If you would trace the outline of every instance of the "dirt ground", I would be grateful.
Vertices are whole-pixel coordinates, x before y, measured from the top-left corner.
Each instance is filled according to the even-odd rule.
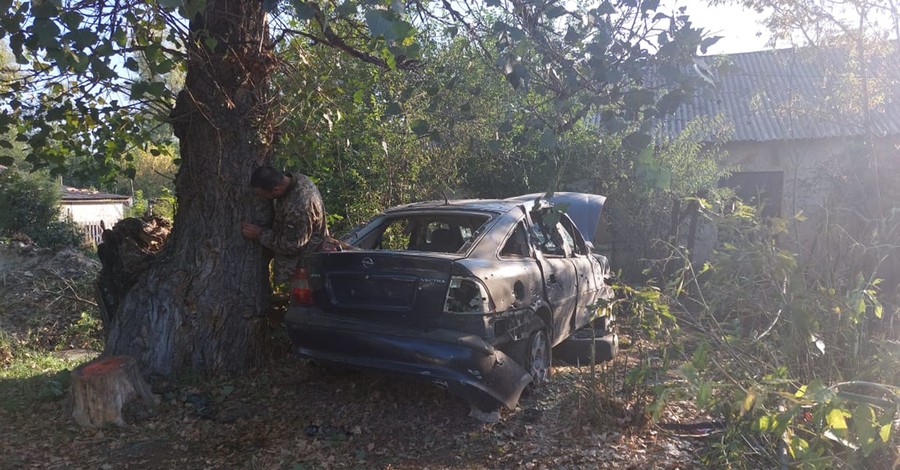
[[[472,469],[489,468],[564,469],[573,468],[672,469],[703,468],[699,457],[715,435],[705,438],[681,437],[647,422],[643,410],[632,410],[636,397],[623,394],[622,377],[635,359],[627,352],[597,375],[593,394],[590,369],[559,365],[550,384],[523,397],[516,410],[502,412],[499,422],[486,425],[470,417],[468,405],[429,384],[412,383],[372,374],[332,370],[292,357],[237,378],[186,378],[174,383],[157,380],[153,387],[162,402],[153,416],[140,407],[128,409],[129,426],[92,430],[80,428],[71,417],[67,371],[45,370],[26,380],[0,379],[2,389],[19,391],[20,400],[0,403],[0,469],[330,469],[334,468],[395,469]],[[91,341],[78,337],[80,316],[91,307],[86,291],[99,268],[95,260],[74,251],[43,256],[14,253],[0,246],[0,332],[38,348],[77,351]],[[700,419],[688,407],[672,406],[663,420],[682,423]],[[80,353],[82,362],[93,356]]]
[[[97,346],[96,341],[90,337],[77,338],[79,332],[75,327],[82,319],[82,314],[93,314],[96,310],[96,304],[93,298],[93,282],[100,270],[100,262],[76,249],[67,249],[60,251],[38,250],[30,247],[22,249],[0,244],[0,333],[22,342],[28,342],[31,347],[54,350]]]
[[[585,370],[568,367],[559,368],[551,385],[524,398],[516,410],[503,413],[498,424],[483,424],[468,416],[468,406],[430,385],[404,382],[371,374],[332,371],[291,357],[275,368],[258,371],[236,380],[206,381],[158,387],[162,401],[158,414],[123,428],[111,427],[100,430],[82,430],[71,420],[68,400],[46,401],[34,408],[15,411],[0,409],[0,468],[118,469],[123,468],[201,468],[292,469],[347,468],[412,469],[523,468],[550,469],[571,468],[682,469],[703,468],[698,458],[705,443],[700,439],[672,435],[651,424],[631,424],[628,413],[608,397],[599,396],[593,402],[583,389],[588,378]]]

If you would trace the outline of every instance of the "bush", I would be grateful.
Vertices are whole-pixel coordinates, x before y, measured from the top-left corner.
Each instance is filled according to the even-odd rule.
[[[24,234],[38,245],[44,247],[79,246],[85,238],[77,224],[67,220],[61,220],[59,206],[59,190],[55,183],[45,176],[37,173],[29,174],[10,169],[0,174],[0,236],[11,237],[18,234]]]
[[[680,307],[681,321],[699,333],[699,343],[687,362],[671,372],[678,378],[659,389],[654,409],[660,409],[668,401],[693,398],[698,407],[725,420],[724,436],[708,456],[711,467],[766,468],[789,465],[798,468],[850,468],[877,467],[893,460],[898,439],[893,423],[900,408],[900,389],[896,386],[898,363],[896,331],[892,328],[898,311],[880,288],[876,265],[867,271],[845,272],[843,265],[857,265],[853,259],[868,252],[859,248],[860,238],[830,248],[843,254],[843,264],[826,265],[815,260],[800,259],[775,241],[785,235],[786,223],[782,220],[763,221],[751,207],[736,203],[725,212],[710,214],[718,228],[720,246],[708,264],[695,273],[687,261],[666,288],[669,301]],[[834,225],[822,230],[845,232]]]

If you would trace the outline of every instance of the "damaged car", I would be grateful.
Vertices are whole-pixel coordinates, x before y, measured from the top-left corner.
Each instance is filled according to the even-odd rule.
[[[505,200],[450,200],[416,203],[388,209],[341,239],[352,248],[313,255],[292,281],[292,302],[284,321],[298,356],[350,368],[382,372],[435,383],[483,411],[496,410],[500,404],[513,410],[526,386],[549,380],[554,347],[580,350],[588,337],[598,362],[614,358],[618,344],[605,305],[613,296],[606,257],[596,254],[582,233],[594,234],[605,197],[578,193],[557,193],[548,199],[538,193]]]

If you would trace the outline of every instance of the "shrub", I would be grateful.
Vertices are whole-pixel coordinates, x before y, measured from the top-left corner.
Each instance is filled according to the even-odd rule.
[[[0,174],[0,235],[8,238],[20,233],[26,235],[37,244],[44,247],[79,246],[85,237],[76,224],[68,220],[62,220],[60,216],[59,203],[60,192],[56,184],[47,177],[38,173],[25,173],[10,169]]]
[[[775,241],[785,234],[786,222],[762,220],[751,207],[737,203],[726,212],[709,214],[717,224],[720,245],[709,262],[695,274],[689,262],[670,281],[667,291],[672,302],[681,306],[682,321],[699,333],[700,342],[688,361],[672,371],[676,378],[658,391],[657,410],[667,401],[693,397],[697,406],[726,420],[725,436],[714,446],[708,458],[712,467],[751,468],[786,466],[801,468],[855,468],[877,466],[889,456],[898,441],[893,423],[900,407],[900,389],[895,385],[898,366],[895,332],[891,329],[898,311],[880,290],[876,265],[867,272],[844,273],[842,265],[827,265],[799,258]],[[846,264],[853,264],[853,250],[863,254],[858,237],[845,247],[831,246],[841,252]],[[837,226],[826,226],[825,231],[841,230]]]

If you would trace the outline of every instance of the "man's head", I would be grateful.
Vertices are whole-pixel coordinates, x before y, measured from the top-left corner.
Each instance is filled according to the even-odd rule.
[[[250,185],[255,195],[262,198],[272,199],[279,197],[284,194],[290,184],[290,178],[279,171],[269,166],[262,166],[255,170],[251,177]]]

